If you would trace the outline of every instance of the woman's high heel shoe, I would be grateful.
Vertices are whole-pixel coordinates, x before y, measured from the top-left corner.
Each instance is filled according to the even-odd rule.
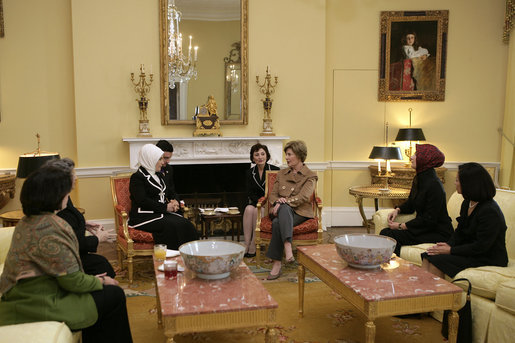
[[[270,273],[267,277],[266,279],[269,280],[274,280],[278,279],[281,275],[281,268],[277,274],[274,274],[276,275]]]
[[[286,264],[294,264],[296,261],[294,256],[290,257],[292,258],[286,259]]]

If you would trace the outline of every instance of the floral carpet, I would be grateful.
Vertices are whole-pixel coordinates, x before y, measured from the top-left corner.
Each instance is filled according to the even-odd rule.
[[[317,278],[308,272],[306,274],[304,317],[300,319],[298,315],[298,289],[295,265],[283,267],[281,278],[271,281],[266,280],[272,262],[265,260],[258,266],[254,258],[244,260],[279,305],[277,312],[275,329],[278,342],[297,343],[313,343],[317,342],[340,343],[356,343],[365,341],[364,332],[365,318],[347,302]],[[166,340],[162,329],[157,327],[157,318],[152,263],[150,259],[143,259],[135,262],[135,279],[132,286],[128,287],[126,272],[117,270],[117,278],[127,294],[127,304],[134,343],[162,342]],[[428,316],[423,316],[422,319],[401,319],[393,317],[380,318],[376,320],[376,343],[430,342],[446,342],[440,333],[441,323]],[[174,341],[179,343],[200,342],[264,342],[266,327],[257,327],[244,329],[177,335]],[[119,269],[116,262],[112,261],[115,269]]]

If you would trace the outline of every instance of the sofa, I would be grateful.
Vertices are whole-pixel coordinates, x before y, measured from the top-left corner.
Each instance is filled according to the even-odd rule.
[[[515,336],[515,191],[504,190],[498,189],[495,198],[504,214],[507,226],[506,237],[506,246],[509,258],[508,267],[500,267],[488,266],[466,269],[457,274],[454,278],[468,278],[472,284],[472,291],[471,302],[473,322],[473,343],[484,343],[511,342]],[[402,247],[400,257],[421,266],[421,254],[433,243]],[[453,225],[456,229],[457,224],[456,219],[459,215],[460,207],[464,197],[455,192],[450,198],[447,205],[448,212],[453,221]],[[384,209],[376,212],[373,217],[376,235],[387,226],[387,216],[391,209]],[[415,215],[399,215],[395,220],[399,222],[405,222],[412,219]]]
[[[44,322],[38,322],[4,326],[0,326],[0,343],[24,342],[27,343],[74,343],[81,342],[81,331],[72,333],[66,324],[54,321],[46,321]],[[0,227],[0,274],[3,272],[4,264],[15,227]]]

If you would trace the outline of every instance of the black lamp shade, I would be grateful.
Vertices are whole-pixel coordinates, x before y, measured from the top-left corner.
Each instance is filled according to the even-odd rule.
[[[369,156],[370,159],[374,159],[395,160],[401,160],[403,159],[401,151],[399,147],[374,146]]]
[[[19,158],[16,177],[21,178],[25,178],[29,176],[29,174],[36,170],[48,161],[51,160],[60,158],[59,154],[55,153],[42,153],[41,155],[37,155],[29,154],[19,156]]]
[[[396,137],[395,141],[424,141],[426,140],[423,132],[421,128],[401,128],[398,133]]]

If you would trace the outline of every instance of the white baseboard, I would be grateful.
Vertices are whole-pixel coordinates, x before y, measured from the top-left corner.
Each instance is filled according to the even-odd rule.
[[[362,218],[357,207],[325,207],[322,212],[322,220],[324,228],[326,227],[341,226],[362,226]],[[364,207],[364,211],[367,218],[371,218],[375,211],[375,207]]]

